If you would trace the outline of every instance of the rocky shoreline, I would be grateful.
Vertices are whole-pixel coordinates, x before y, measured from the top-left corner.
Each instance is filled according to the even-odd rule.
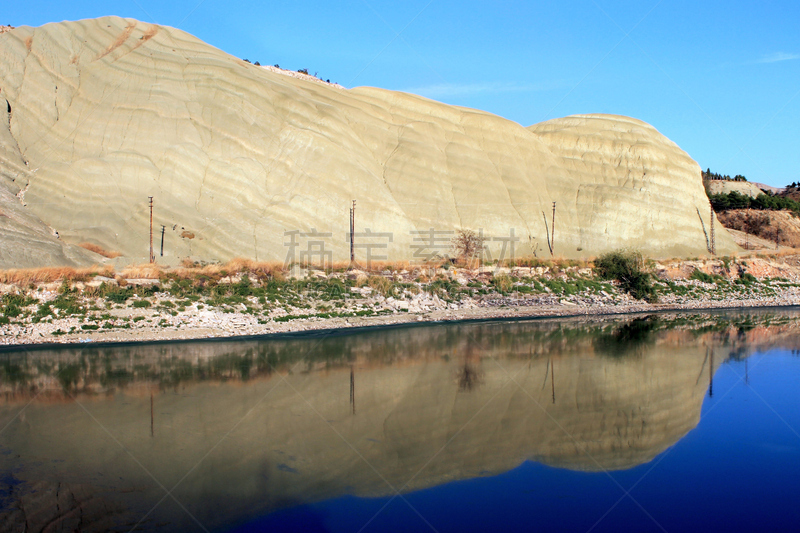
[[[449,321],[534,318],[739,308],[778,307],[800,305],[800,270],[796,255],[729,260],[679,261],[653,265],[659,297],[658,304],[637,300],[620,290],[616,283],[596,279],[590,267],[568,266],[464,269],[440,268],[435,271],[408,270],[371,274],[359,271],[332,272],[311,271],[293,272],[284,282],[243,272],[220,276],[204,289],[188,287],[188,282],[161,274],[160,280],[97,276],[85,282],[0,285],[4,315],[0,331],[0,344],[8,347],[37,344],[113,343],[243,337]]]
[[[9,347],[42,344],[121,343],[188,340],[246,337],[308,332],[329,332],[354,328],[398,326],[423,323],[442,323],[471,320],[557,318],[564,317],[602,315],[616,315],[673,311],[702,311],[720,309],[745,309],[800,306],[800,297],[735,301],[696,301],[671,305],[636,302],[628,305],[579,307],[574,305],[496,307],[435,311],[417,314],[403,313],[387,316],[348,318],[302,319],[288,323],[268,325],[254,324],[243,315],[237,316],[220,313],[207,319],[180,321],[169,327],[144,327],[128,330],[85,332],[57,337],[48,336],[37,328],[3,331],[0,337],[0,345]]]

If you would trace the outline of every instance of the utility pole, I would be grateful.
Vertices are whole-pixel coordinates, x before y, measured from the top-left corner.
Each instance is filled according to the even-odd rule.
[[[164,247],[164,241],[165,229],[165,225],[162,225],[161,240],[160,256],[163,257]]]
[[[355,403],[355,387],[354,372],[354,368],[355,367],[351,366],[350,373],[350,397],[351,411],[354,416],[356,412]]]
[[[552,258],[553,255],[553,250],[550,238],[550,231],[547,223],[545,211],[542,211],[543,218],[545,226],[546,232],[546,237],[549,251],[551,255]]]
[[[710,355],[709,378],[709,397],[713,397],[713,379],[714,367],[713,369],[714,361],[714,352],[712,348],[707,348],[708,351],[709,349]]]
[[[155,263],[155,258],[153,250],[153,198],[151,195],[149,198],[150,222],[150,246],[149,263]]]
[[[714,223],[715,217],[715,213],[712,205],[710,213],[711,233],[711,252],[712,256],[716,256],[715,235],[715,227]]]
[[[356,200],[352,200],[352,206],[350,210],[350,265],[352,268],[355,264],[354,247],[354,218],[355,212]]]
[[[556,207],[556,203],[554,200],[553,205],[553,209],[552,222],[551,231],[552,233],[551,238],[552,247],[554,250],[554,237],[555,221]]]
[[[745,359],[745,384],[748,384],[749,386],[749,376],[748,363],[748,359]]]

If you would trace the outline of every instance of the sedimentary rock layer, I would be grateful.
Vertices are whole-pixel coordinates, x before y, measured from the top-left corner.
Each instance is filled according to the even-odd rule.
[[[375,254],[401,260],[447,252],[449,235],[437,234],[435,242],[412,231],[481,229],[491,240],[491,256],[496,259],[513,232],[517,254],[549,255],[543,211],[551,219],[552,201],[557,203],[553,253],[568,257],[594,255],[620,247],[635,247],[654,257],[706,253],[709,205],[701,184],[699,166],[673,143],[640,120],[604,115],[567,117],[527,128],[489,113],[446,105],[413,95],[366,87],[347,89],[288,76],[237,59],[179,30],[115,17],[97,19],[17,28],[0,35],[0,106],[8,109],[0,123],[0,183],[13,195],[24,189],[25,209],[70,243],[88,241],[132,258],[147,257],[149,244],[148,196],[153,196],[156,232],[165,227],[165,262],[189,256],[219,261],[238,256],[267,260],[300,259],[312,240],[323,241],[333,260],[349,260],[348,212],[352,198],[357,200],[356,231],[391,233],[381,237],[359,237],[358,243],[387,245]],[[737,247],[723,231],[717,231],[717,251],[730,252]],[[326,233],[330,236],[285,236],[285,232]],[[41,251],[42,263],[64,260]]]

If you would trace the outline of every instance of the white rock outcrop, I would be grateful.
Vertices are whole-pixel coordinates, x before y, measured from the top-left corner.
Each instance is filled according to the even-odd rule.
[[[543,211],[550,225],[552,202],[556,202],[555,254],[567,257],[588,256],[621,247],[632,247],[656,257],[705,254],[709,209],[697,163],[653,127],[635,119],[604,115],[586,115],[553,120],[529,128],[485,112],[446,105],[414,95],[367,87],[348,89],[288,76],[239,60],[179,30],[116,17],[16,28],[0,35],[0,186],[9,193],[0,198],[4,214],[24,190],[25,213],[58,232],[61,241],[46,246],[88,241],[132,258],[146,258],[149,252],[149,196],[154,197],[154,219],[157,233],[163,224],[165,262],[189,256],[211,261],[241,256],[261,260],[301,259],[312,241],[323,241],[334,262],[349,260],[348,212],[352,198],[357,200],[357,232],[392,233],[388,236],[360,237],[360,242],[387,245],[375,253],[394,259],[410,259],[448,250],[448,234],[423,235],[416,232],[480,229],[491,239],[491,256],[497,259],[513,234],[517,254],[548,255]],[[33,239],[27,249],[33,263],[65,263],[65,259]],[[11,248],[23,245],[24,238],[0,240],[0,267],[17,266]],[[724,231],[717,231],[717,251],[726,254],[738,248]],[[91,261],[83,255],[73,262]]]

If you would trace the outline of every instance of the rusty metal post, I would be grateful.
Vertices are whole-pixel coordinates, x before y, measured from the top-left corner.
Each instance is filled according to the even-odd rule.
[[[552,248],[554,251],[554,236],[555,222],[556,206],[556,202],[553,202],[553,210],[552,221],[551,230],[552,234],[551,238]]]
[[[150,264],[155,262],[155,258],[153,250],[153,198],[151,195],[149,198],[150,222],[150,236],[149,240],[150,244],[149,260]]]
[[[715,235],[715,213],[712,205],[710,213],[711,235],[711,252],[712,256],[716,256]]]
[[[352,206],[350,210],[350,265],[351,267],[355,264],[354,249],[354,216],[355,212],[356,200],[352,200]]]

